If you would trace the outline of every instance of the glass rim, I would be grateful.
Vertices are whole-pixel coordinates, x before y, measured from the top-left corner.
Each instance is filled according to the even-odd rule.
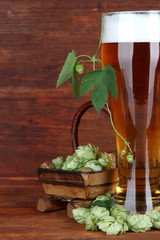
[[[118,15],[123,14],[153,14],[151,13],[156,14],[160,14],[160,10],[135,10],[133,11],[120,11],[108,12],[104,13],[104,16],[108,16],[116,14],[120,14]]]

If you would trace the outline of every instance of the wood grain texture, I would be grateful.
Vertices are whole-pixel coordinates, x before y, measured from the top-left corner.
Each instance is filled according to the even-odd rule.
[[[52,239],[57,240],[89,240],[87,239],[96,240],[100,240],[104,239],[111,240],[150,240],[150,239],[159,240],[160,235],[159,231],[154,230],[143,233],[128,233],[116,236],[106,236],[106,234],[100,231],[96,232],[89,231],[85,231],[84,225],[78,224],[74,220],[67,217],[67,210],[63,210],[52,212],[41,213],[36,210],[37,198],[38,195],[42,193],[40,188],[37,196],[35,189],[29,189],[27,190],[9,190],[11,191],[4,190],[0,190],[0,239],[7,240],[37,240],[35,239],[44,240],[48,240]]]
[[[76,50],[77,54],[86,53],[93,55],[99,40],[100,30],[101,13],[110,11],[125,10],[159,9],[159,1],[153,0],[140,1],[130,0],[101,0],[103,1],[91,0],[80,1],[74,0],[50,0],[46,1],[40,0],[0,0],[0,34],[1,38],[0,43],[0,161],[1,177],[13,176],[26,177],[36,176],[36,172],[41,163],[61,155],[65,157],[72,152],[71,139],[70,131],[73,117],[78,107],[84,102],[90,99],[90,95],[82,98],[82,102],[74,99],[71,89],[71,83],[69,82],[59,89],[55,89],[57,78],[62,66],[67,53],[74,49]],[[99,118],[93,109],[88,111],[82,119],[80,124],[79,135],[79,141],[80,145],[91,143],[100,146],[101,150],[113,152],[116,148],[115,143],[114,134],[111,127],[104,113]],[[86,66],[86,70],[90,69]]]

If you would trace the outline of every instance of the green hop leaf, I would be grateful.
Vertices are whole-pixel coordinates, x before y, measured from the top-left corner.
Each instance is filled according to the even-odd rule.
[[[76,54],[74,50],[71,50],[73,51],[69,53],[66,59],[62,69],[59,75],[56,87],[57,88],[62,84],[72,77],[73,75],[74,69],[76,62],[76,58],[77,60]]]
[[[109,193],[104,194],[106,195],[100,195],[91,203],[93,203],[98,200],[102,201],[107,200],[111,200],[111,194]]]
[[[81,96],[92,90],[95,85],[97,84],[96,88],[93,90],[92,95],[92,102],[94,107],[98,113],[98,115],[108,100],[108,90],[117,100],[118,94],[118,87],[116,81],[116,74],[113,68],[109,65],[104,69],[100,70],[96,70],[91,72],[87,74],[83,77],[81,85],[80,96]]]
[[[81,74],[84,72],[84,66],[81,64],[77,64],[75,67],[75,69],[76,73]]]
[[[98,113],[98,115],[108,100],[108,92],[104,86],[103,83],[98,85],[97,86],[94,90],[93,89],[92,96],[91,95],[92,102],[94,107]]]
[[[79,81],[75,73],[73,71],[72,80],[72,89],[73,93],[76,98],[79,98],[80,90]]]
[[[80,94],[80,96],[81,96],[87,93],[91,90],[92,90],[94,86],[97,82],[101,82],[104,77],[105,77],[105,73],[104,70],[95,70],[97,71],[93,71],[86,74],[82,79]]]
[[[108,91],[113,95],[116,100],[117,100],[118,94],[118,88],[116,80],[116,74],[114,69],[109,64],[105,69],[106,76],[105,80],[105,84],[107,88]]]
[[[111,200],[102,200],[104,201],[100,200],[95,200],[91,205],[90,203],[89,207],[93,207],[97,206],[101,207],[105,207],[106,209],[110,209],[113,205],[113,203],[114,205],[113,200],[109,199]]]

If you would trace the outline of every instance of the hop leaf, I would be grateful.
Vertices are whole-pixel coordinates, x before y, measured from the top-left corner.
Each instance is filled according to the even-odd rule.
[[[92,95],[91,97],[92,101],[94,107],[98,113],[99,115],[100,111],[101,111],[108,100],[108,92],[106,88],[105,88],[103,84],[98,84],[96,88],[93,90]]]
[[[71,50],[73,51],[69,53],[66,59],[62,69],[59,75],[57,83],[57,87],[56,85],[57,88],[66,81],[72,77],[74,70],[74,69],[76,62],[76,58],[77,60],[76,54],[74,50]]]
[[[97,82],[100,83],[105,76],[104,70],[96,70],[91,72],[90,72],[85,75],[82,79],[80,94],[80,96],[81,96],[87,93],[91,90],[92,90],[94,86]]]
[[[92,102],[94,107],[98,113],[98,115],[108,100],[108,90],[117,100],[118,94],[118,88],[116,80],[116,74],[114,69],[109,65],[104,69],[98,70],[96,70],[91,72],[87,74],[83,77],[81,86],[80,95],[81,96],[85,94],[94,88],[95,85],[97,85],[93,91],[92,94]]]
[[[72,78],[72,89],[73,93],[76,98],[79,98],[80,92],[79,80],[78,80],[77,76],[73,71]]]
[[[111,194],[109,193],[104,194],[106,195],[100,195],[91,203],[93,203],[98,200],[100,201],[111,200]]]
[[[116,74],[114,69],[109,64],[105,69],[106,78],[105,79],[105,84],[107,88],[108,91],[113,95],[116,100],[117,100],[118,94],[118,88],[116,80]]]

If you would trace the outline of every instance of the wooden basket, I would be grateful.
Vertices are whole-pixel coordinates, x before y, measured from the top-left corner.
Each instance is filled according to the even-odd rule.
[[[82,199],[87,200],[96,198],[97,196],[105,194],[107,192],[114,194],[117,182],[118,176],[118,170],[116,167],[116,158],[115,153],[111,154],[113,161],[113,168],[108,170],[104,170],[99,172],[84,172],[66,171],[54,169],[40,168],[38,170],[39,179],[43,187],[46,194],[56,197],[72,199]],[[71,132],[72,140],[73,151],[75,151],[79,145],[78,140],[78,127],[82,116],[88,109],[94,107],[90,101],[84,104],[79,108],[74,117],[72,124]],[[103,111],[108,115],[107,107],[103,107]]]
[[[50,169],[39,168],[38,171],[39,179],[42,184],[44,190],[47,195],[51,195],[55,197],[58,197],[72,199],[78,198],[83,199],[93,199],[100,195],[104,194],[109,191],[112,195],[115,191],[115,188],[117,183],[118,173],[118,169],[116,168],[105,170],[98,172],[83,172],[67,171],[52,169],[54,170]]]

